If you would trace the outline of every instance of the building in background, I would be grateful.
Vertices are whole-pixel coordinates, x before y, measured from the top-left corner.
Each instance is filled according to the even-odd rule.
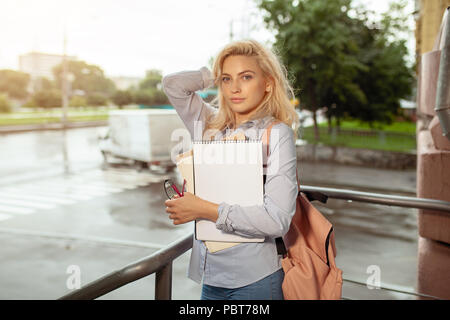
[[[435,39],[440,27],[444,11],[450,4],[450,0],[415,0],[416,24],[416,29],[415,33],[416,41],[416,56],[419,60],[422,54],[432,50],[435,42]]]
[[[31,81],[33,82],[41,78],[46,78],[50,80],[54,80],[54,76],[52,70],[55,66],[62,63],[64,55],[55,54],[51,54],[38,52],[33,51],[19,56],[19,70],[26,73],[30,74]],[[77,60],[76,56],[67,56],[67,60]]]

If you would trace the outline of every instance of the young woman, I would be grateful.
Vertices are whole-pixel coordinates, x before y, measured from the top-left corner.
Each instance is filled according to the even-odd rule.
[[[296,208],[296,199],[298,191],[296,180],[296,166],[297,162],[294,133],[298,126],[298,117],[290,101],[293,96],[293,91],[287,79],[286,70],[275,53],[254,40],[244,40],[230,43],[221,50],[215,60],[212,73],[205,66],[195,71],[184,71],[171,74],[163,77],[163,89],[193,138],[199,140],[196,135],[199,131],[204,139],[222,139],[229,135],[246,134],[253,139],[261,139],[265,128],[274,120],[281,121],[272,127],[263,205],[242,206],[231,203],[212,203],[187,192],[181,197],[166,201],[166,211],[175,224],[182,224],[201,218],[213,221],[218,229],[248,237],[265,237],[265,242],[240,243],[215,252],[208,249],[208,244],[194,239],[188,273],[188,277],[199,283],[203,280],[202,299],[283,299],[281,287],[284,275],[281,265],[281,257],[277,252],[275,238],[283,236],[287,232]],[[218,95],[211,104],[205,103],[195,91],[211,87],[217,85]]]

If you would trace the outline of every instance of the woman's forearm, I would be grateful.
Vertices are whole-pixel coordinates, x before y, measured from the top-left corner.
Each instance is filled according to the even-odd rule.
[[[162,80],[163,89],[171,104],[177,112],[177,113],[184,123],[192,138],[197,139],[203,138],[196,136],[195,126],[196,122],[200,123],[200,127],[204,123],[209,116],[218,110],[205,102],[203,100],[195,91],[204,89],[214,85],[214,80],[212,75],[207,67],[203,67],[198,70],[188,71],[183,71],[167,75]]]
[[[196,91],[205,89],[210,87],[214,85],[214,79],[212,73],[207,67],[203,67],[198,70],[186,71],[182,71],[174,73],[164,76],[162,80],[162,84],[163,90],[169,98],[183,98],[187,97],[191,95]]]
[[[218,209],[219,205],[209,201],[205,200],[203,200],[204,202],[203,210],[199,213],[199,218],[206,219],[211,221],[215,223],[217,221],[218,217]]]

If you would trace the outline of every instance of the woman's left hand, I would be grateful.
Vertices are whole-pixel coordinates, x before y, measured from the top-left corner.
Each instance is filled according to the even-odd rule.
[[[169,218],[173,220],[173,225],[183,224],[194,220],[199,218],[203,218],[208,219],[213,221],[217,220],[217,207],[219,206],[208,201],[204,200],[197,196],[189,192],[184,192],[183,198],[176,195],[173,199],[165,201],[166,207],[166,212],[169,213]]]

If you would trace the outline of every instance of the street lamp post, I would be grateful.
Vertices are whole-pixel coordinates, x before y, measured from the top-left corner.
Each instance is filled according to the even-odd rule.
[[[61,123],[62,121],[63,145],[63,161],[64,171],[66,174],[70,172],[69,163],[67,146],[66,135],[67,124],[68,94],[68,72],[67,68],[66,39],[66,30],[64,27],[64,37],[63,60],[63,64],[62,87],[62,116]]]
[[[64,29],[64,43],[63,60],[63,64],[62,85],[62,116],[62,122],[63,128],[65,131],[67,124],[67,120],[68,98],[68,88],[67,69],[67,65],[66,44],[66,32]]]

